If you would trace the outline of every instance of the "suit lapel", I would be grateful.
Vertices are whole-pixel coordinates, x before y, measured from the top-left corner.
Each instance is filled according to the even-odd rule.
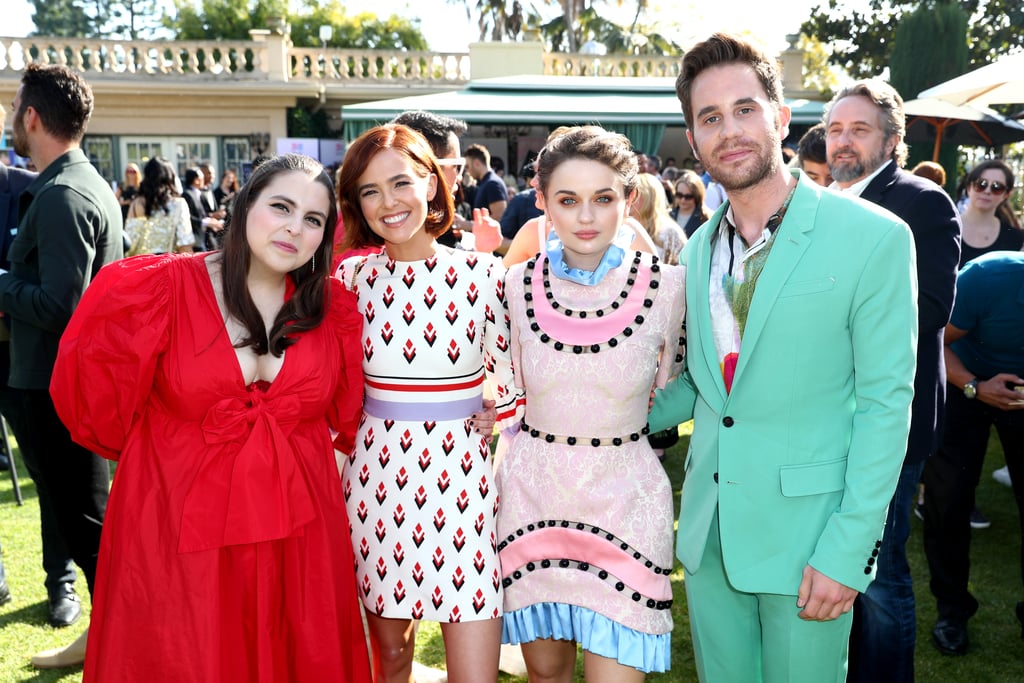
[[[710,311],[710,296],[709,291],[712,248],[712,238],[727,207],[727,202],[715,213],[705,231],[694,235],[697,240],[695,244],[694,256],[687,272],[695,273],[693,277],[688,277],[687,290],[693,294],[687,294],[689,308],[696,316],[695,325],[701,353],[691,355],[690,358],[703,364],[701,371],[709,374],[723,401],[728,397],[725,387],[714,339]],[[690,374],[694,375],[694,368],[690,367]],[[693,330],[688,328],[688,333],[692,334]]]
[[[742,341],[733,387],[740,385],[742,375],[748,360],[752,357],[755,347],[779,295],[812,241],[808,233],[813,227],[818,204],[818,192],[808,184],[801,180],[784,218],[777,232],[768,259],[758,280],[749,311]]]

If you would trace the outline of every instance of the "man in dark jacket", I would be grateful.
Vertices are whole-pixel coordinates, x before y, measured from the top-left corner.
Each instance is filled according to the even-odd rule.
[[[79,146],[93,109],[92,90],[80,75],[63,66],[46,66],[28,64],[14,101],[13,141],[16,154],[31,158],[40,174],[19,197],[19,230],[9,250],[10,271],[0,273],[0,310],[11,320],[11,386],[20,390],[25,429],[19,444],[23,452],[30,452],[49,491],[58,529],[74,561],[86,577],[90,591],[94,589],[97,556],[109,485],[109,469],[105,461],[74,443],[55,411],[49,392],[49,383],[62,333],[86,287],[102,266],[123,256],[122,218],[119,205],[108,184],[90,163]],[[85,660],[85,633],[69,646],[33,656],[32,664],[40,668],[79,665]]]
[[[855,602],[849,661],[848,681],[913,681],[916,622],[914,595],[905,547],[909,532],[909,515],[926,458],[935,453],[940,439],[945,395],[945,367],[943,361],[943,332],[952,310],[960,250],[961,219],[949,196],[935,184],[902,170],[907,151],[904,141],[905,121],[902,99],[892,87],[881,81],[861,81],[845,88],[834,97],[825,115],[828,167],[839,189],[886,208],[907,223],[913,234],[917,256],[918,294],[918,347],[910,435],[901,473],[889,510],[882,542],[876,557],[876,579]]]

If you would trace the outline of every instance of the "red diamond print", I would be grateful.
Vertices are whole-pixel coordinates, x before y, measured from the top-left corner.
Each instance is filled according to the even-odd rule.
[[[357,516],[360,522],[365,522],[368,515],[368,509],[364,501],[360,501],[357,510]]]
[[[429,467],[432,459],[432,457],[428,449],[424,449],[418,459],[418,463],[421,469],[424,473]]]
[[[456,504],[460,512],[465,512],[465,511],[469,504],[469,499],[466,491],[463,490],[456,501]]]
[[[440,570],[445,562],[445,557],[443,551],[438,546],[435,550],[432,556],[432,563],[436,570]]]
[[[365,487],[368,482],[370,474],[369,473],[368,465],[364,464],[358,476],[360,481],[361,485]]]
[[[403,434],[400,440],[400,446],[403,452],[407,452],[411,448],[412,444],[412,436],[410,431],[406,429]]]
[[[406,288],[411,288],[415,280],[415,272],[411,264],[407,269],[407,270],[402,279],[403,283],[408,287]]]
[[[482,476],[478,488],[482,499],[486,499],[486,498],[489,493],[489,484],[487,480],[486,476]]]
[[[447,285],[452,289],[456,283],[458,279],[457,272],[454,267],[450,267],[445,276],[445,281]]]
[[[423,338],[427,342],[428,346],[432,347],[437,337],[437,332],[432,323],[428,323],[424,329]]]
[[[412,363],[416,356],[416,351],[414,346],[411,340],[406,340],[403,350],[403,355],[408,363]]]
[[[386,308],[390,308],[395,299],[395,294],[391,286],[389,284],[383,295],[382,299],[384,303]]]
[[[437,485],[440,492],[444,493],[450,485],[450,477],[447,470],[443,470],[437,480]]]
[[[436,421],[427,421],[423,423],[425,433],[430,434],[436,426]]]
[[[475,283],[470,283],[467,293],[466,297],[470,304],[475,304],[479,296],[479,291]]]
[[[368,575],[364,575],[362,583],[362,589],[364,596],[368,596],[371,589],[371,585],[370,580]]]
[[[438,509],[434,516],[433,521],[436,530],[439,531],[445,526],[446,522],[446,516],[442,508],[438,508]]]
[[[462,469],[464,473],[468,476],[469,472],[473,469],[473,460],[472,456],[469,452],[465,452],[462,457],[460,464]]]
[[[368,337],[364,340],[363,347],[364,358],[368,361],[371,359],[374,353],[373,345],[371,339]]]
[[[450,455],[453,450],[455,446],[453,434],[449,431],[445,436],[443,440],[441,445],[445,455]]]
[[[366,560],[369,554],[369,547],[367,539],[363,537],[360,543],[360,547],[359,551],[361,556],[364,561]]]
[[[417,491],[414,497],[414,501],[416,504],[418,509],[422,509],[427,499],[427,495],[424,487],[421,485]]]
[[[394,331],[389,321],[385,323],[381,330],[380,335],[385,344],[388,345],[394,336]]]
[[[379,594],[376,601],[376,612],[378,616],[383,614],[384,605],[383,596]]]
[[[432,594],[431,599],[435,609],[439,609],[444,602],[443,595],[440,590],[439,586],[434,589]]]
[[[393,259],[389,258],[386,262],[385,267],[389,272],[389,273],[394,274],[396,267],[396,263]]]
[[[476,325],[475,321],[471,319],[467,325],[466,336],[468,340],[471,344],[475,341],[477,331],[476,330]]]
[[[486,565],[486,562],[483,555],[481,551],[478,550],[475,556],[473,563],[474,567],[478,573],[478,575],[482,573]]]
[[[387,490],[382,481],[378,486],[375,492],[375,497],[378,503],[379,504],[383,504],[387,497]]]
[[[450,613],[448,619],[450,623],[459,623],[461,620],[461,611],[457,605]]]
[[[411,303],[407,303],[403,310],[402,316],[407,324],[411,324],[414,320],[416,316],[415,311],[412,306]]]
[[[372,302],[367,302],[367,305],[364,311],[364,316],[367,323],[372,323],[375,318],[375,309]]]
[[[402,490],[409,480],[408,473],[405,467],[403,466],[396,475],[395,480],[399,490]]]
[[[374,532],[379,542],[383,542],[383,541],[387,534],[386,528],[382,520],[378,519],[377,523],[376,523]]]
[[[424,609],[421,601],[417,601],[412,611],[411,615],[413,619],[422,619],[424,613]]]
[[[381,556],[376,563],[376,572],[381,580],[383,580],[387,574],[387,568],[385,562]]]
[[[474,596],[473,603],[473,607],[478,615],[485,606],[485,599],[482,592],[479,588]]]
[[[412,577],[417,586],[421,585],[424,578],[424,573],[422,567],[418,561],[414,566],[412,574]]]
[[[435,254],[426,259],[424,263],[425,266],[428,271],[429,272],[433,271],[437,264],[437,255]]]
[[[474,527],[479,537],[485,525],[485,519],[483,513],[480,513],[477,519],[474,524]]]
[[[446,310],[445,316],[449,323],[454,324],[459,315],[458,310],[454,303],[455,302],[450,302]]]
[[[453,537],[453,545],[457,551],[461,551],[465,544],[467,539],[462,529],[463,528],[459,528]]]
[[[424,295],[424,302],[429,311],[437,301],[437,296],[435,290],[429,285]]]
[[[373,429],[374,428],[370,427],[365,434],[363,442],[365,450],[369,450],[374,442],[374,434]]]
[[[396,603],[401,603],[406,596],[406,592],[403,584],[400,579],[396,585],[393,593]]]
[[[395,522],[397,528],[401,528],[402,524],[403,524],[406,517],[403,506],[400,504],[398,504],[393,514],[393,518]]]
[[[425,539],[425,533],[420,523],[414,528],[413,537],[413,541],[417,548],[422,544]]]
[[[390,450],[386,444],[382,448],[378,456],[378,460],[383,470],[387,465],[390,459]]]
[[[366,280],[366,282],[371,289],[373,287],[379,275],[379,271],[374,267]]]
[[[465,576],[461,568],[462,567],[457,568],[452,577],[452,583],[456,590],[457,591],[461,589],[465,582]]]
[[[404,560],[404,550],[400,542],[396,544],[396,545],[393,551],[393,556],[395,560],[397,565],[400,566]]]

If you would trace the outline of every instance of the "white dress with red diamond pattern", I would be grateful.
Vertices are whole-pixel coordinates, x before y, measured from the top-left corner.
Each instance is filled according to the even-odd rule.
[[[338,272],[345,285],[356,292],[364,319],[363,358],[366,396],[355,448],[344,467],[343,486],[355,554],[359,591],[366,609],[382,617],[455,622],[496,618],[502,615],[502,593],[495,527],[498,499],[493,480],[491,456],[487,442],[470,428],[469,417],[481,409],[485,368],[492,377],[499,412],[507,414],[522,404],[522,394],[513,390],[507,315],[503,304],[501,263],[489,255],[439,248],[430,260],[402,262],[391,260],[386,253],[347,259]]]

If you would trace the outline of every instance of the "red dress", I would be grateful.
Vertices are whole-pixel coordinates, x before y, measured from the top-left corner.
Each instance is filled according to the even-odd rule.
[[[288,348],[278,377],[264,388],[246,386],[216,302],[202,255],[129,258],[105,267],[85,293],[63,337],[50,389],[59,413],[78,443],[118,462],[102,535],[84,681],[280,682],[319,681],[363,682],[372,680],[357,599],[347,519],[328,426],[340,431],[340,446],[351,447],[362,402],[360,319],[352,297],[332,279],[327,319]]]

